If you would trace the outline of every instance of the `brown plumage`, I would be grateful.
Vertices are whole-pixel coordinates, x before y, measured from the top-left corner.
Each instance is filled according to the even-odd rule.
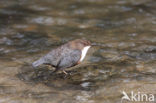
[[[75,39],[77,40],[70,41],[64,44],[63,45],[51,50],[49,53],[42,57],[38,60],[32,63],[33,67],[36,67],[42,64],[47,64],[52,66],[56,68],[55,71],[59,70],[63,70],[65,74],[66,72],[64,70],[64,69],[75,66],[76,65],[80,63],[81,63],[85,56],[87,52],[91,45],[90,41],[85,40],[81,39]]]

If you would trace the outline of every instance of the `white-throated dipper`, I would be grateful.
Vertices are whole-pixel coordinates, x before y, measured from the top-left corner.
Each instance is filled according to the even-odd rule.
[[[46,64],[56,68],[55,69],[54,73],[55,72],[59,70],[61,70],[66,74],[67,74],[64,69],[72,67],[76,65],[77,65],[83,61],[86,55],[88,50],[91,46],[91,45],[90,41],[81,39],[75,39],[77,40],[73,40],[66,43],[50,51],[49,53],[42,57],[38,60],[32,63],[33,67],[36,67],[42,64]]]

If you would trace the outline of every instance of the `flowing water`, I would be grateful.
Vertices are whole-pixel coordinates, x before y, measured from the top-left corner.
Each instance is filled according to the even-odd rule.
[[[155,97],[155,101],[151,102],[152,103],[156,102],[156,1],[154,0],[67,0],[0,0],[0,77],[0,103],[121,103],[121,99],[123,96],[122,91],[126,92],[130,96],[131,92],[149,94],[153,94]],[[87,56],[82,64],[67,71],[72,75],[66,76],[61,72],[54,74],[50,74],[53,68],[43,65],[37,69],[32,68],[31,63],[40,57],[44,55],[50,50],[70,40],[79,38],[84,38],[89,40],[93,43],[99,46],[92,47],[87,54]],[[122,103],[129,103],[133,101],[123,100]],[[148,101],[143,101],[147,103]]]

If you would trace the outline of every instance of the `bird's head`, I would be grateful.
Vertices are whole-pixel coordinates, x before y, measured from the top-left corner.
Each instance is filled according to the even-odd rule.
[[[91,42],[87,40],[81,39],[77,39],[70,42],[72,48],[75,49],[83,50],[85,47],[91,47]]]

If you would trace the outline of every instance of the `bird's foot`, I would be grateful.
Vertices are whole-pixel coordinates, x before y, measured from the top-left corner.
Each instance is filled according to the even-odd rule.
[[[71,75],[71,73],[67,73],[64,69],[63,72],[65,74],[64,78],[66,78]]]
[[[69,75],[68,74],[64,69],[63,72],[65,75]]]

